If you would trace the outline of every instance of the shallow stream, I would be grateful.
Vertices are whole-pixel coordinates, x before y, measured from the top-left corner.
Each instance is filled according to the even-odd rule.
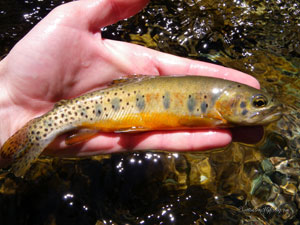
[[[0,181],[0,224],[45,224],[49,225],[76,224],[251,224],[298,224],[300,219],[300,71],[300,4],[298,0],[266,0],[262,1],[244,0],[152,0],[148,6],[136,16],[102,29],[103,37],[135,43],[168,53],[227,66],[253,75],[260,81],[262,88],[273,94],[285,104],[286,110],[282,119],[266,127],[264,139],[256,144],[233,143],[225,149],[198,153],[174,154],[155,151],[115,154],[77,160],[42,158],[34,165],[25,179],[19,179],[9,175]],[[65,1],[2,0],[0,4],[0,55],[6,55],[14,44],[19,40],[52,9]]]

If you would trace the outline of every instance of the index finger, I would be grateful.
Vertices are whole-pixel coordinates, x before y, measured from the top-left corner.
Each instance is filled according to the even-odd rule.
[[[111,40],[105,39],[103,42],[105,47],[109,50],[110,56],[115,58],[114,61],[118,63],[119,69],[129,74],[140,74],[163,75],[197,75],[208,76],[230,80],[248,85],[259,89],[260,87],[259,82],[254,77],[242,72],[222,66],[210,63],[193,60],[161,52],[134,44]]]

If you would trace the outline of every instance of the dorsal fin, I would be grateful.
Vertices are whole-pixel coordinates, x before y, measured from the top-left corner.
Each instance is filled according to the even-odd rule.
[[[63,99],[59,101],[54,104],[54,108],[64,105],[69,102],[68,101],[68,100]]]
[[[108,86],[110,87],[117,86],[121,84],[137,82],[138,81],[142,81],[140,80],[156,77],[152,75],[127,75],[123,77],[122,78],[113,80]]]

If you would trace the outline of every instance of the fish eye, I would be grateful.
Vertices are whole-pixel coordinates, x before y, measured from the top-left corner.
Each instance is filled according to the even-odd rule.
[[[266,97],[262,95],[256,95],[255,97],[254,95],[252,102],[253,106],[258,108],[266,106],[268,102]]]

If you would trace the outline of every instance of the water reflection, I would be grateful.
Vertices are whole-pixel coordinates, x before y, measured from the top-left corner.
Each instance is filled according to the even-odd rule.
[[[286,107],[283,118],[277,123],[272,124],[266,128],[264,137],[248,142],[257,135],[243,136],[247,140],[235,139],[235,141],[248,143],[234,143],[227,148],[207,153],[197,153],[175,154],[158,152],[128,153],[97,157],[77,161],[56,159],[45,159],[36,164],[26,179],[22,180],[9,176],[0,181],[0,204],[5,206],[0,211],[1,224],[40,224],[41,220],[48,224],[195,224],[227,224],[250,223],[257,224],[295,222],[299,221],[299,198],[300,100],[299,92],[300,86],[300,41],[300,6],[298,0],[280,1],[220,0],[206,0],[194,1],[190,0],[164,1],[153,0],[140,14],[117,24],[102,29],[104,37],[132,42],[174,54],[220,64],[252,74],[261,82],[262,88],[275,95]],[[6,54],[10,49],[25,33],[54,7],[64,1],[5,1],[1,2],[0,23],[1,56]],[[256,134],[260,131],[254,130]]]

